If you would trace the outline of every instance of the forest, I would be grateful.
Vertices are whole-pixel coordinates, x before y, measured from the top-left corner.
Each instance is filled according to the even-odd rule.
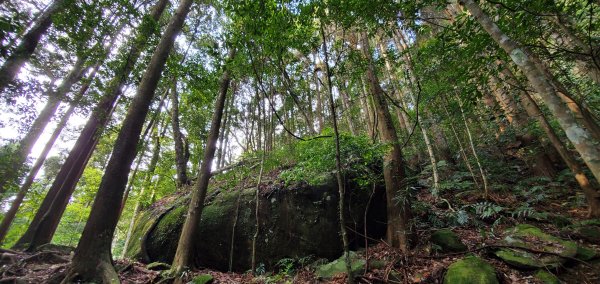
[[[205,0],[0,0],[0,283],[479,283],[600,283],[600,0]]]

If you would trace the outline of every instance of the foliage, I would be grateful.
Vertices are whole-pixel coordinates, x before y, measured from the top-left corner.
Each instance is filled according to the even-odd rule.
[[[293,168],[282,172],[281,177],[287,182],[292,182],[305,181],[311,184],[318,184],[330,178],[335,169],[335,147],[334,140],[329,137],[324,138],[314,139],[299,142],[294,149],[297,164]],[[381,159],[384,147],[380,144],[371,143],[367,137],[363,136],[353,136],[346,133],[340,133],[340,152],[342,159],[342,164],[343,174],[352,179],[362,186],[366,186],[375,182],[380,181],[381,173]],[[332,130],[325,130],[322,134],[330,136]]]

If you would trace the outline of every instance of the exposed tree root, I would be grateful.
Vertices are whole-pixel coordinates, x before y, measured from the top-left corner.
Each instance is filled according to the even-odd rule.
[[[66,275],[61,284],[78,283],[89,283],[120,284],[119,276],[116,271],[111,262],[109,261],[98,260],[97,266],[89,263],[74,265],[70,267],[66,274]]]

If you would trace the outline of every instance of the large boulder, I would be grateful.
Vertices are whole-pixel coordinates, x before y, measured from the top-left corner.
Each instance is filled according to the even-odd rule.
[[[256,264],[262,263],[268,268],[274,267],[277,261],[283,258],[297,258],[309,256],[331,259],[337,258],[342,252],[341,238],[339,233],[337,184],[332,180],[321,185],[313,186],[302,184],[287,186],[276,184],[262,189],[259,198],[259,233],[256,245]],[[255,232],[255,187],[233,191],[217,190],[206,203],[199,223],[193,256],[198,266],[228,271],[231,251],[233,247],[232,269],[236,271],[244,271],[250,268],[251,262],[252,239]],[[142,213],[136,222],[131,243],[126,253],[127,257],[147,262],[159,262],[171,263],[175,253],[190,194],[166,198]],[[364,231],[363,219],[370,192],[351,185],[347,187],[346,205],[346,226],[350,228],[349,236],[353,248],[364,243],[364,239],[360,236]],[[386,217],[385,198],[383,189],[378,189],[373,197],[367,216],[367,231],[370,238],[378,239],[384,236]]]
[[[468,256],[450,265],[444,277],[443,284],[499,284],[494,267],[485,261],[478,257],[472,256]]]

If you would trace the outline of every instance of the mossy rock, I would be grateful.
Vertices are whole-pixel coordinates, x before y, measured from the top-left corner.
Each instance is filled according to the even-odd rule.
[[[212,275],[208,274],[202,274],[195,277],[189,282],[186,284],[205,284],[212,283],[214,279]]]
[[[534,277],[542,283],[545,284],[559,284],[561,283],[559,279],[553,274],[545,270],[538,270],[534,275]]]
[[[495,255],[507,263],[518,268],[525,269],[538,269],[546,266],[546,264],[531,254],[526,252],[510,249],[502,249],[495,252]]]
[[[456,234],[449,229],[442,229],[437,231],[432,234],[431,239],[432,243],[440,247],[442,252],[463,252],[467,250],[467,246],[462,242]]]
[[[499,282],[496,276],[495,268],[485,261],[478,257],[473,256],[469,256],[450,265],[444,277],[443,284],[498,284]]]
[[[343,274],[347,273],[346,263],[344,254],[341,257],[331,262],[318,267],[315,272],[317,276],[322,279],[329,279],[339,274]],[[359,256],[354,252],[350,251],[350,255],[351,269],[353,276],[365,269],[366,262],[363,258]]]
[[[146,268],[150,270],[159,271],[169,270],[171,267],[170,265],[165,263],[159,262],[154,262],[147,265]]]
[[[545,251],[558,254],[565,257],[574,257],[577,252],[577,246],[576,242],[564,240],[546,233],[539,228],[528,224],[520,224],[513,228],[509,229],[505,232],[506,236],[504,240],[507,244],[520,247]]]
[[[577,254],[575,255],[575,259],[576,258],[583,261],[588,261],[593,259],[597,257],[598,255],[598,253],[594,250],[590,248],[583,246],[578,246],[577,250]]]

